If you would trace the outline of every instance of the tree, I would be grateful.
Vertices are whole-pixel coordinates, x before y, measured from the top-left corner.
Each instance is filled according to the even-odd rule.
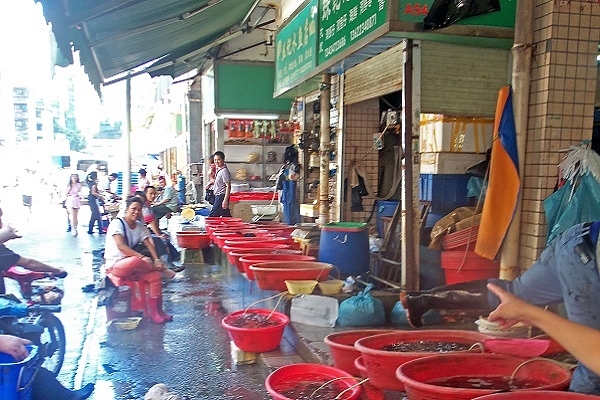
[[[70,146],[70,150],[75,151],[80,151],[86,148],[87,144],[85,138],[82,136],[80,131],[68,128],[63,127],[59,125],[56,119],[54,119],[53,124],[53,130],[54,134],[63,134],[69,142]]]

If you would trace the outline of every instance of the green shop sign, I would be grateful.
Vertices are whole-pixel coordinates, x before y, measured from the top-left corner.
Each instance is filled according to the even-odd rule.
[[[320,0],[319,27],[319,43],[318,62],[320,65],[363,38],[386,22],[387,0]]]
[[[290,88],[297,83],[312,70],[316,67],[317,22],[318,0],[311,0],[287,25],[280,30],[275,39],[276,51],[276,55],[275,66],[276,70],[275,83],[275,92],[279,92]]]
[[[459,20],[456,25],[480,26],[499,27],[514,28],[515,22],[516,6],[517,0],[500,0],[500,11],[492,12]],[[407,0],[399,0],[398,14],[398,20],[406,22],[422,23],[424,18],[428,13],[435,0],[423,0],[418,2]]]

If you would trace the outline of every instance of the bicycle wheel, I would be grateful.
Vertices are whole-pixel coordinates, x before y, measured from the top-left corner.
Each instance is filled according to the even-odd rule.
[[[42,366],[52,372],[55,377],[59,372],[63,364],[66,350],[66,340],[64,327],[60,319],[50,313],[43,313],[39,323],[43,328],[43,331],[40,335],[38,344],[41,348],[41,353],[44,358]]]

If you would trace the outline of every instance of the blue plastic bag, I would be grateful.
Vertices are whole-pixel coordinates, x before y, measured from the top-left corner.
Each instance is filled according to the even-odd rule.
[[[397,301],[395,305],[391,312],[390,320],[393,325],[410,326],[407,318],[406,311],[402,305],[401,301]],[[422,319],[424,325],[433,325],[442,323],[443,321],[441,316],[437,310],[432,309],[428,311],[423,314]]]
[[[587,173],[579,179],[574,190],[572,185],[568,182],[554,193],[543,201],[548,229],[548,242],[561,233],[578,223],[589,222],[600,220],[600,207],[597,206],[600,202],[600,185],[590,173]]]
[[[373,288],[373,284],[369,284],[364,291],[360,292],[356,295],[345,300],[340,304],[337,325],[342,326],[380,326],[385,324],[385,310],[382,301],[372,296],[370,292]]]

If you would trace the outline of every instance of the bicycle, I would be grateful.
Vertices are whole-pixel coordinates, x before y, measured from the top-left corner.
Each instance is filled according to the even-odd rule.
[[[42,304],[48,289],[31,283],[43,279],[57,279],[52,274],[27,270],[19,267],[12,267],[4,272],[4,276],[16,280],[21,288],[21,294],[28,301],[24,302],[11,294],[0,295],[0,333],[12,335],[27,339],[39,347],[40,354],[43,361],[42,366],[57,376],[63,364],[66,351],[66,340],[64,327],[61,320],[53,314],[61,311],[61,304]]]

